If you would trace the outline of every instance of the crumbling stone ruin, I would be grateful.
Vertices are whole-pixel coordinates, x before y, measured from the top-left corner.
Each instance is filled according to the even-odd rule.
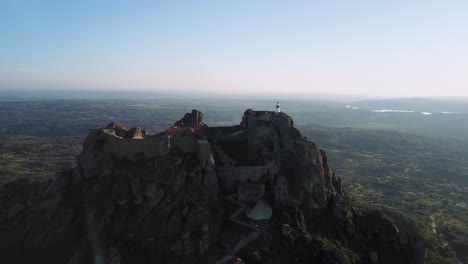
[[[203,123],[203,114],[195,109],[165,131],[152,135],[139,128],[127,129],[117,121],[101,129],[92,129],[83,144],[83,150],[77,159],[76,167],[61,174],[52,181],[41,183],[31,183],[23,179],[6,184],[0,191],[1,208],[0,213],[0,263],[30,263],[39,259],[45,263],[370,263],[423,263],[426,252],[426,242],[413,230],[399,226],[379,210],[367,209],[356,204],[347,197],[341,186],[341,179],[334,174],[327,163],[326,153],[304,137],[294,126],[292,118],[283,112],[259,111],[247,109],[239,125],[224,127],[210,127]]]

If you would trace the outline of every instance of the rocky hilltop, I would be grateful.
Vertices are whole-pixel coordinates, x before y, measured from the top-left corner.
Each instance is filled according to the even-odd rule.
[[[423,263],[427,250],[426,243],[415,230],[400,226],[381,211],[360,206],[348,198],[341,186],[341,179],[335,175],[328,165],[326,153],[306,138],[295,128],[292,118],[288,114],[247,109],[239,125],[227,127],[210,127],[203,123],[203,113],[193,110],[165,131],[154,135],[140,128],[127,129],[117,121],[99,129],[92,129],[83,144],[82,153],[78,156],[76,167],[60,174],[53,180],[39,183],[21,179],[7,184],[0,190],[0,263],[7,263],[90,263],[325,263]]]

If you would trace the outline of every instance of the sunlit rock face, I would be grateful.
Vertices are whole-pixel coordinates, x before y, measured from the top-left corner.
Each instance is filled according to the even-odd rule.
[[[1,191],[0,232],[4,235],[0,242],[0,263],[29,263],[39,258],[50,263],[169,263],[423,263],[425,253],[425,243],[417,233],[406,230],[400,231],[394,221],[377,210],[369,210],[352,204],[341,189],[341,179],[335,176],[328,164],[326,153],[301,135],[290,116],[282,112],[258,111],[247,109],[239,125],[227,127],[209,127],[203,123],[203,114],[196,110],[186,114],[167,130],[154,135],[140,128],[126,129],[122,123],[114,122],[103,128],[93,129],[85,140],[75,168],[64,172],[52,181],[41,183],[30,183],[25,179],[6,184]]]

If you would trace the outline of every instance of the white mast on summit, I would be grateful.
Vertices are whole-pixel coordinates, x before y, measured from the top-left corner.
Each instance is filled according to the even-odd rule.
[[[277,101],[276,108],[276,112],[279,113],[281,112],[280,105],[279,101],[278,103]]]

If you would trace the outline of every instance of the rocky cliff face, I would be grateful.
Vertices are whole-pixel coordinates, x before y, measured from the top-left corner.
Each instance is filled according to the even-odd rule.
[[[0,235],[0,263],[26,263],[37,261],[52,263],[423,263],[426,252],[425,242],[415,231],[400,228],[380,211],[367,209],[353,203],[341,189],[341,179],[334,174],[327,163],[326,153],[301,135],[287,114],[247,109],[239,126],[227,127],[209,127],[203,123],[203,114],[195,110],[187,114],[166,131],[153,136],[139,128],[126,129],[121,123],[112,123],[104,128],[91,130],[83,145],[83,150],[74,169],[62,173],[52,181],[41,183],[31,183],[26,180],[18,180],[5,185],[0,192]]]

